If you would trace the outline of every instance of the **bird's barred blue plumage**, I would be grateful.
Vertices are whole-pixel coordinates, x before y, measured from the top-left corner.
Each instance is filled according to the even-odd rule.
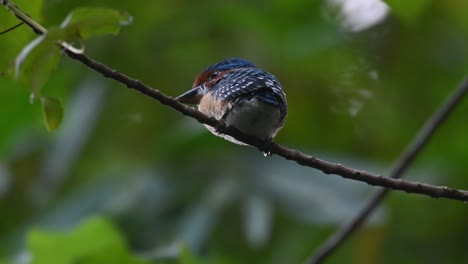
[[[232,101],[236,103],[241,104],[248,100],[250,100],[255,97],[258,97],[259,101],[277,106],[286,110],[286,102],[285,95],[279,83],[274,76],[258,68],[240,68],[236,70],[226,73],[215,85],[212,89],[212,95],[224,100]]]
[[[241,59],[234,58],[224,60],[210,66],[197,76],[192,89],[177,98],[180,102],[197,104],[200,111],[217,119],[222,120],[244,132],[265,139],[272,139],[284,124],[287,113],[287,105],[286,96],[276,78],[271,74],[258,68],[249,61]],[[244,144],[228,136],[220,134],[211,127],[207,126],[210,131],[235,143]]]
[[[214,70],[223,71],[235,68],[255,68],[256,66],[251,62],[243,59],[235,58],[229,58],[231,59],[226,59],[210,66],[205,69],[204,72],[209,72]]]

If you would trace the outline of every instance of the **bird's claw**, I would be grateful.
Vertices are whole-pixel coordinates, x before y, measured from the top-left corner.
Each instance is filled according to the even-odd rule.
[[[274,143],[272,138],[267,138],[263,140],[261,146],[262,149],[265,157],[270,156],[272,155],[271,150],[273,146],[273,142]]]
[[[218,120],[219,122],[215,128],[215,130],[217,133],[224,134],[226,133],[228,127],[228,123],[227,125],[226,121],[222,120]]]

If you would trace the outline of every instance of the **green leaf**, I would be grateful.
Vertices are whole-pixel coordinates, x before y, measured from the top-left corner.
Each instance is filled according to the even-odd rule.
[[[59,127],[62,121],[63,117],[63,111],[64,113],[63,107],[61,103],[58,99],[50,97],[45,96],[41,96],[41,101],[43,109],[44,116],[47,128],[50,131],[54,130]]]
[[[51,74],[57,67],[60,57],[60,50],[57,44],[61,41],[75,41],[77,38],[82,39],[86,39],[92,36],[107,34],[118,34],[121,25],[132,19],[125,13],[113,9],[99,8],[79,8],[74,11],[65,19],[60,28],[49,28],[47,34],[40,36],[28,44],[21,52],[15,60],[15,72],[16,76],[24,86],[28,87],[36,96],[40,96],[42,88],[49,78]]]
[[[15,72],[16,78],[18,78],[21,84],[28,88],[36,95],[40,95],[42,88],[49,78],[51,74],[57,67],[60,57],[60,51],[57,45],[57,41],[64,35],[60,30],[52,29],[47,34],[40,36],[28,44],[21,52],[15,60]]]
[[[31,41],[34,36],[30,30],[24,29],[25,25],[21,26],[21,27],[9,32],[1,37],[0,46],[1,53],[0,60],[0,72],[4,72],[8,69],[9,70],[13,64],[15,57],[24,45]],[[29,0],[15,0],[14,3],[18,6],[25,7],[25,13],[39,21],[41,21],[43,8],[44,8],[44,0],[37,0],[33,1]],[[0,31],[12,27],[20,22],[16,16],[12,13],[7,11],[2,5],[0,15]]]
[[[88,264],[95,263],[106,263],[139,264],[148,263],[131,255],[128,250],[121,235],[118,231],[111,223],[104,219],[99,217],[95,217],[88,220],[71,231],[62,233],[38,230],[33,230],[29,232],[27,239],[27,246],[33,257],[33,264],[71,264],[84,263]]]
[[[130,22],[131,18],[127,13],[112,9],[104,8],[78,8],[70,13],[62,23],[61,27],[62,27],[68,37],[78,37],[81,39],[87,39],[93,36],[108,34],[118,34],[121,26]]]

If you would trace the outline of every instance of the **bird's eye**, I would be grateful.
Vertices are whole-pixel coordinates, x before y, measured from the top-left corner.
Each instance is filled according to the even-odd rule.
[[[209,78],[211,80],[212,80],[217,77],[220,73],[220,71],[216,71],[212,72]]]

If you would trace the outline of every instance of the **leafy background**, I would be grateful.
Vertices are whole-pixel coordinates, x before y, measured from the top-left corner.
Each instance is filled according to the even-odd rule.
[[[374,188],[364,184],[322,174],[276,157],[266,157],[252,149],[235,145],[212,136],[199,124],[145,97],[95,73],[63,55],[53,75],[40,75],[46,82],[40,93],[60,100],[64,110],[63,122],[55,131],[47,132],[40,100],[30,100],[31,88],[27,81],[38,69],[21,72],[19,82],[14,79],[14,61],[24,47],[36,37],[25,25],[0,37],[0,263],[300,263],[343,222],[353,217]],[[427,118],[462,79],[468,69],[468,2],[462,0],[438,1],[387,1],[387,13],[380,22],[366,28],[352,26],[338,1],[172,1],[106,1],[16,0],[16,4],[47,28],[59,25],[71,11],[81,7],[110,8],[127,12],[134,18],[131,24],[121,28],[119,34],[91,38],[84,43],[88,55],[171,96],[179,95],[190,87],[196,74],[212,63],[233,56],[247,58],[277,76],[288,96],[289,116],[276,141],[331,161],[383,174]],[[327,263],[467,263],[468,211],[464,203],[395,192],[373,216],[365,227],[350,239]],[[444,125],[427,147],[407,176],[411,180],[468,189],[466,173],[468,124],[466,117],[468,102],[464,102]],[[19,21],[5,9],[0,9],[0,30],[13,26]],[[39,66],[52,67],[51,60],[41,59]],[[351,14],[358,18],[376,11],[360,13],[356,9]]]

